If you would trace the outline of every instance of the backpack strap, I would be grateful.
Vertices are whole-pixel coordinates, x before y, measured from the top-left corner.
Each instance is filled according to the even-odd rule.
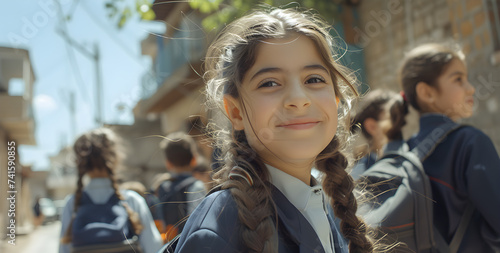
[[[183,191],[192,184],[196,182],[198,180],[197,179],[191,176],[183,178],[173,178],[165,181],[161,184],[160,189],[163,191],[159,193],[160,199],[160,201],[164,201],[164,200],[169,198],[173,195],[179,191]]]
[[[475,209],[473,204],[469,201],[467,205],[466,209],[460,220],[459,225],[449,245],[439,231],[434,226],[434,232],[438,249],[439,249],[439,252],[453,253],[457,252],[464,236],[467,230],[467,228],[472,218]]]
[[[197,181],[197,179],[191,176],[190,176],[181,181],[176,184],[175,185],[173,189],[175,191],[177,191],[185,189]]]
[[[449,134],[465,126],[451,122],[442,125],[432,131],[415,147],[410,151],[413,153],[423,162]],[[453,253],[457,252],[462,241],[464,235],[472,217],[472,215],[475,209],[473,204],[469,201],[466,209],[462,216],[458,227],[449,245],[439,231],[433,226],[434,236],[438,248],[440,252],[446,252]]]
[[[451,242],[449,248],[450,246],[450,253],[454,253],[458,251],[460,245],[467,228],[472,218],[475,209],[473,203],[469,202],[465,211],[461,218],[459,225]]]
[[[422,161],[424,161],[447,136],[454,131],[465,126],[452,122],[443,124],[433,130],[415,147],[410,151],[417,155],[418,158]]]

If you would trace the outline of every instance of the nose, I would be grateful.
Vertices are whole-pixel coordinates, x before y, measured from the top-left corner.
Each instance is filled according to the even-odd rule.
[[[475,87],[468,81],[467,80],[467,84],[466,88],[469,94],[473,95],[475,92]]]
[[[306,89],[308,89],[299,81],[294,81],[290,83],[289,82],[287,96],[285,102],[285,107],[287,108],[294,109],[294,108],[298,109],[308,107],[311,103],[311,101]]]

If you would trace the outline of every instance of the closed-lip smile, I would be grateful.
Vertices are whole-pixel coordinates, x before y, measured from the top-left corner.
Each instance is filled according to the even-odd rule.
[[[283,127],[283,128],[299,130],[312,128],[313,127],[317,125],[320,121],[315,119],[294,119],[277,125],[277,127]]]

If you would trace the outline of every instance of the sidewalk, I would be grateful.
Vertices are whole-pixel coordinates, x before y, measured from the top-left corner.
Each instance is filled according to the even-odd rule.
[[[40,226],[34,230],[30,233],[25,235],[17,235],[15,240],[16,245],[12,245],[5,241],[1,243],[0,248],[0,252],[5,253],[30,253],[34,252],[53,253],[57,253],[59,246],[59,236],[61,223],[57,221],[46,225]]]

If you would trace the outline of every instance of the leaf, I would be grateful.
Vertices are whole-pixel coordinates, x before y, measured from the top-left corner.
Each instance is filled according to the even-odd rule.
[[[118,23],[118,27],[119,29],[123,28],[127,21],[131,15],[132,13],[129,7],[125,7],[125,8],[122,12]]]
[[[141,17],[142,20],[154,20],[156,16],[153,10],[150,9],[150,10],[142,14]]]

